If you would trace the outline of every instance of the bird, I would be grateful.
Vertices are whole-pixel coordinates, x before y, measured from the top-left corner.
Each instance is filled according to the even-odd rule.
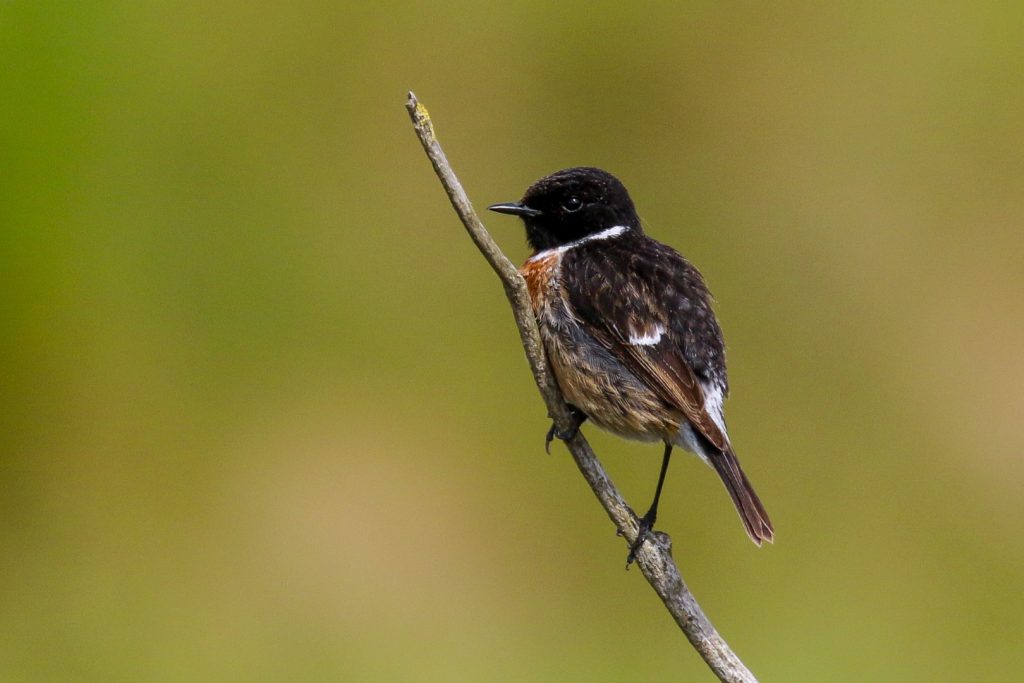
[[[586,420],[622,438],[665,444],[653,502],[639,522],[639,532],[627,558],[627,569],[653,530],[673,448],[677,446],[698,456],[718,473],[751,540],[758,546],[774,540],[774,526],[739,462],[727,432],[723,402],[729,393],[724,338],[712,306],[712,297],[701,273],[676,250],[646,235],[626,186],[611,173],[594,167],[573,167],[553,173],[531,184],[520,201],[492,204],[489,210],[522,218],[531,254],[518,271],[524,277],[549,364],[575,419],[571,429],[562,433],[553,426],[546,437],[548,447],[554,435],[569,441]]]

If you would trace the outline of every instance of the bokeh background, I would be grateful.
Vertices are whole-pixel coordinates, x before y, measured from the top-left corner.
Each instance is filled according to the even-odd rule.
[[[685,252],[709,278],[731,349],[730,427],[740,455],[777,525],[777,544],[758,551],[747,539],[715,474],[691,457],[673,463],[660,518],[695,594],[747,664],[766,681],[1018,681],[1024,671],[1024,9],[1016,3],[419,3],[2,3],[0,7],[0,203],[3,335],[0,339],[0,680],[606,681],[711,679],[637,571],[622,571],[626,550],[561,447],[542,453],[547,422],[498,282],[461,229],[412,133],[403,105],[410,88],[428,105],[448,154],[477,206],[518,198],[531,181],[558,168],[589,163],[615,171],[630,187],[651,234]],[[627,499],[645,506],[656,479],[660,450],[589,431],[588,435]],[[528,255],[518,220],[492,215],[485,220],[514,261]]]

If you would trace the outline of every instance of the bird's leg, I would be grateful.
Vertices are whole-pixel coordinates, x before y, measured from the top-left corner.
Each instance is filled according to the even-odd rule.
[[[652,504],[646,513],[639,521],[639,527],[636,539],[630,547],[626,566],[627,570],[635,560],[637,553],[653,527],[657,517],[657,510],[673,447],[671,443],[666,443],[658,481]]]
[[[565,431],[559,430],[553,422],[546,435],[545,442],[545,450],[550,455],[550,445],[554,438],[556,437],[563,441],[567,441],[575,437],[578,432],[580,427],[587,419],[587,415],[574,406],[568,405],[573,422],[569,430]]]

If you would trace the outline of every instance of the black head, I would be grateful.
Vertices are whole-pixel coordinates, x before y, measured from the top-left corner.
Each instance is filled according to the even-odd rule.
[[[539,251],[569,243],[616,226],[624,226],[640,232],[640,222],[632,201],[622,183],[611,174],[597,168],[580,167],[561,170],[538,181],[529,188],[520,202],[491,205],[488,209],[498,212],[517,215],[523,218],[526,228],[528,242],[534,250]]]

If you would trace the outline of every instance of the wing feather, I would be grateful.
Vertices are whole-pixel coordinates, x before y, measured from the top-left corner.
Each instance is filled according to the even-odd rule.
[[[688,358],[708,356],[704,350],[692,348],[695,344],[712,343],[710,358],[722,362],[721,336],[710,308],[709,295],[698,272],[675,251],[646,238],[642,241],[662,248],[653,253],[647,249],[618,250],[605,248],[571,255],[563,265],[564,276],[573,280],[566,283],[570,307],[581,324],[598,343],[608,350],[665,402],[679,410],[708,441],[721,451],[729,448],[728,438],[706,409],[702,384]],[[694,335],[694,326],[685,317],[696,315],[702,326],[695,329],[704,336]],[[668,275],[671,286],[657,285]],[[724,383],[724,363],[720,370]]]

